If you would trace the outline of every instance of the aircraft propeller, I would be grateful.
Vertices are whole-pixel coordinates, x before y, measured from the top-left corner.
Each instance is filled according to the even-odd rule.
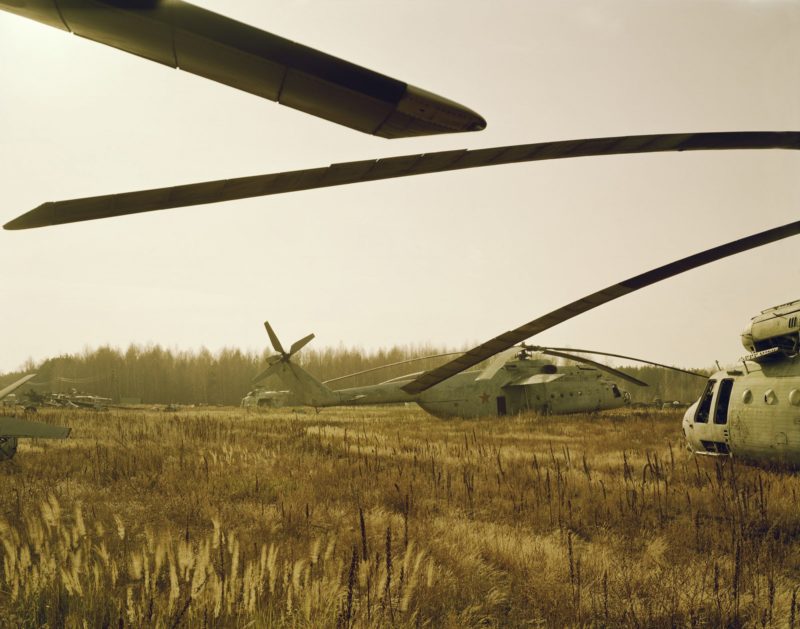
[[[267,358],[268,367],[252,379],[253,383],[264,379],[271,375],[278,370],[281,363],[290,364],[290,358],[312,340],[316,337],[313,333],[293,343],[288,353],[285,351],[277,336],[269,323],[265,320],[264,325],[271,342],[273,348],[277,353]]]

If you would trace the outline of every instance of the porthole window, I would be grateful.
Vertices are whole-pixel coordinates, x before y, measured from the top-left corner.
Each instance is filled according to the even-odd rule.
[[[777,394],[772,389],[768,389],[764,395],[764,399],[765,403],[769,405],[773,405],[777,404],[778,400]]]
[[[749,404],[752,402],[753,396],[752,391],[748,389],[747,389],[743,391],[742,396],[742,402],[745,404]]]

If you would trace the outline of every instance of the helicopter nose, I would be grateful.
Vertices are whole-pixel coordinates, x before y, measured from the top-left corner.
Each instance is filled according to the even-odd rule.
[[[682,431],[687,443],[687,447],[690,449],[692,448],[691,444],[693,440],[693,432],[694,416],[697,408],[698,402],[694,402],[686,411],[683,417],[682,424]]]

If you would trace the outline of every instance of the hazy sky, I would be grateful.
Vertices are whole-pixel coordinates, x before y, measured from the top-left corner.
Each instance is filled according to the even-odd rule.
[[[591,158],[498,167],[300,193],[21,232],[0,232],[3,296],[0,371],[16,370],[29,356],[36,360],[103,344],[156,343],[182,349],[231,346],[261,350],[268,343],[261,322],[268,317],[286,345],[313,330],[317,347],[342,344],[374,348],[399,343],[461,344],[484,340],[595,290],[707,247],[798,219],[800,155],[789,151],[736,152]],[[0,13],[0,223],[45,201],[322,165],[342,161],[439,150],[601,136],[669,132],[800,129],[800,4],[795,2],[458,0],[204,1],[197,4],[451,98],[483,114],[489,125],[482,133],[390,141],[374,138],[198,77],[161,66],[9,14]],[[687,274],[611,303],[537,337],[537,341],[622,352],[671,363],[702,366],[743,355],[738,335],[751,316],[766,307],[799,298],[800,240],[790,239]]]

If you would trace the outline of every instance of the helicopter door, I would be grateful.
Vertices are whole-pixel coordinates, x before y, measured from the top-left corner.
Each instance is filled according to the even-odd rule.
[[[506,400],[506,396],[499,396],[496,398],[497,408],[497,416],[505,416],[507,413]]]
[[[728,423],[728,412],[733,383],[733,378],[725,378],[718,382],[714,380],[709,381],[697,409],[694,420],[695,435],[699,440],[705,453],[717,455],[730,455]]]

